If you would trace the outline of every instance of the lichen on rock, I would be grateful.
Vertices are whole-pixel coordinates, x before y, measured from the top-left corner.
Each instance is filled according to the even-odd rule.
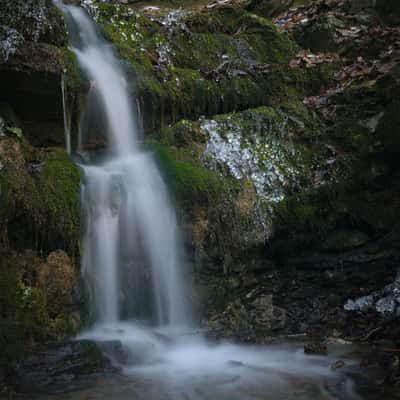
[[[202,120],[201,127],[209,136],[205,154],[207,159],[228,168],[230,174],[237,179],[242,179],[246,177],[252,181],[259,196],[269,202],[278,202],[284,198],[285,188],[290,181],[294,183],[296,172],[295,168],[296,148],[289,143],[284,143],[288,131],[287,124],[287,116],[272,109],[265,108],[243,113],[243,115],[230,115],[225,118],[221,117],[215,120]],[[253,124],[252,128],[248,121],[252,119]],[[240,125],[241,121],[244,126]]]
[[[14,54],[21,43],[26,40],[28,41],[37,42],[45,27],[46,19],[46,0],[26,0],[22,1],[18,0],[4,0],[0,6],[0,54],[3,62],[8,60],[9,56]]]

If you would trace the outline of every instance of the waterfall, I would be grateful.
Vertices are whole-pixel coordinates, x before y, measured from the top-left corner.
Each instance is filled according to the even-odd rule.
[[[90,309],[95,322],[105,325],[114,325],[124,320],[143,320],[154,325],[186,326],[189,321],[180,261],[182,257],[175,213],[168,196],[167,189],[150,153],[143,150],[139,143],[139,128],[135,117],[140,111],[133,109],[139,103],[129,92],[129,87],[123,70],[110,45],[103,40],[95,25],[82,8],[55,1],[66,17],[72,48],[82,69],[90,82],[90,91],[86,129],[90,135],[90,121],[96,120],[96,129],[104,137],[106,144],[105,154],[81,166],[83,173],[82,193],[81,197],[84,219],[82,270],[90,293]],[[85,132],[81,132],[80,141],[85,136]]]
[[[326,400],[326,379],[337,379],[336,373],[330,368],[332,357],[307,357],[302,350],[292,346],[284,347],[240,346],[227,343],[212,344],[201,335],[181,330],[189,325],[190,314],[180,262],[183,258],[175,214],[164,183],[150,153],[140,146],[140,131],[136,118],[141,119],[140,103],[130,93],[126,78],[111,46],[103,40],[95,25],[82,9],[53,0],[63,12],[67,21],[71,45],[81,67],[90,82],[87,104],[80,128],[77,151],[83,161],[80,165],[83,172],[82,203],[84,221],[82,271],[90,293],[90,307],[94,324],[88,331],[81,333],[80,338],[95,340],[114,363],[122,366],[125,373],[135,377],[127,388],[126,381],[111,388],[112,393],[108,396],[109,385],[96,380],[94,389],[103,393],[98,398],[125,399],[129,398],[196,399],[226,398],[240,400],[245,398],[282,399],[300,395],[303,399],[304,387],[309,386],[307,399]],[[106,142],[105,150],[85,153],[94,137]],[[357,399],[350,388],[346,398]]]

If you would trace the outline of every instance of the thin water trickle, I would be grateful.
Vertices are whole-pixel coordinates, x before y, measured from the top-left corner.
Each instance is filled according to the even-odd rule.
[[[229,344],[211,344],[199,335],[190,335],[190,313],[181,263],[182,257],[175,213],[169,199],[166,187],[150,154],[139,146],[139,131],[132,106],[139,104],[129,93],[124,73],[109,44],[103,40],[95,25],[81,8],[64,4],[58,0],[53,0],[63,12],[68,24],[71,45],[80,65],[91,83],[88,108],[87,126],[80,128],[79,151],[91,129],[99,132],[106,138],[107,148],[100,161],[83,164],[82,203],[85,219],[83,241],[83,275],[90,292],[90,304],[93,326],[79,338],[94,340],[110,349],[117,342],[123,345],[116,354],[106,352],[116,365],[120,365],[128,377],[128,381],[120,381],[115,385],[98,385],[82,395],[88,398],[143,399],[254,399],[282,399],[297,398],[323,400],[333,398],[323,389],[323,381],[337,378],[337,374],[329,368],[331,358],[307,357],[295,348],[248,347]],[[349,389],[343,399],[357,398]],[[90,127],[90,121],[95,121],[97,125]],[[59,398],[79,398],[67,395]]]
[[[71,117],[67,110],[68,110],[67,105],[67,98],[66,87],[65,78],[64,74],[62,75],[61,84],[62,97],[63,109],[64,129],[65,135],[65,142],[66,150],[68,155],[71,155]]]

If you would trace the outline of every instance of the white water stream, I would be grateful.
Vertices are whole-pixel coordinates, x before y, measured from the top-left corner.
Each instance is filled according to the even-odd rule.
[[[84,239],[83,274],[90,290],[92,313],[97,322],[107,325],[114,324],[123,318],[139,316],[158,325],[187,325],[189,320],[184,299],[177,230],[176,218],[168,197],[165,185],[150,154],[142,150],[138,142],[139,135],[124,74],[111,48],[98,33],[95,26],[82,8],[59,4],[69,21],[69,29],[74,32],[71,42],[79,63],[91,82],[92,97],[98,99],[95,112],[103,115],[103,133],[107,139],[107,154],[101,162],[81,166],[83,171],[82,203],[86,220]],[[134,286],[129,286],[137,275],[148,277]],[[148,310],[140,310],[140,303],[146,304]],[[129,291],[137,291],[132,297]]]
[[[228,344],[212,345],[199,336],[185,334],[190,328],[190,313],[180,261],[182,257],[176,219],[165,185],[150,154],[144,151],[139,144],[139,135],[133,107],[137,103],[129,93],[124,73],[110,46],[102,38],[93,22],[81,8],[56,2],[67,19],[72,47],[81,67],[91,82],[89,98],[96,98],[95,114],[90,117],[102,121],[100,128],[107,141],[107,151],[100,161],[83,165],[82,203],[85,219],[83,250],[83,274],[90,291],[90,309],[94,324],[82,337],[108,344],[122,343],[122,353],[110,355],[135,382],[130,391],[123,386],[96,388],[96,394],[86,398],[128,399],[132,398],[155,399],[193,399],[197,398],[262,399],[328,399],[332,397],[324,390],[322,383],[325,379],[333,379],[335,374],[329,367],[331,358],[309,357],[292,348],[247,347]]]

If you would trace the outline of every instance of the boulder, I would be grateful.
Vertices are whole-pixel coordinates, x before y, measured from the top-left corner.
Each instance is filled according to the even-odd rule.
[[[55,393],[61,390],[65,391],[78,388],[82,383],[82,378],[91,374],[110,372],[115,371],[108,360],[104,357],[100,349],[95,343],[85,340],[79,340],[51,346],[45,351],[36,353],[28,357],[16,366],[15,373],[15,384],[18,391],[30,393],[38,392],[49,393]]]

